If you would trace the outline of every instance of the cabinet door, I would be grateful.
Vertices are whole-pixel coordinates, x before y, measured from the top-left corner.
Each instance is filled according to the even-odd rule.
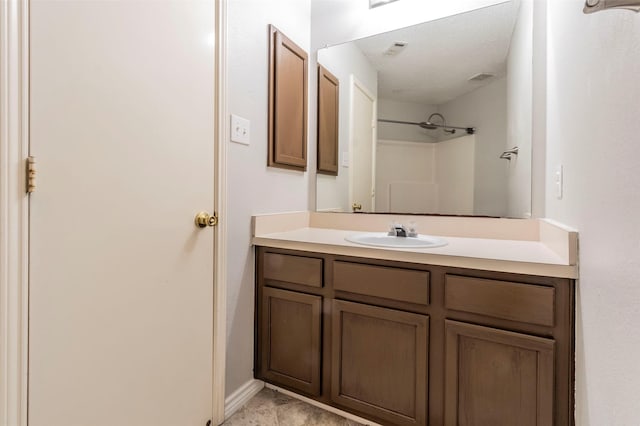
[[[445,371],[445,425],[450,426],[548,426],[553,424],[554,340],[447,320],[445,324],[446,340]]]
[[[427,316],[342,301],[334,300],[332,316],[332,371],[331,398],[335,403],[372,415],[396,425],[422,425],[426,424],[428,336],[429,320]]]
[[[314,396],[320,395],[321,313],[321,297],[266,287],[262,291],[262,305],[260,321],[260,327],[262,335],[261,344],[261,377],[266,380]]]
[[[307,53],[274,27],[270,25],[270,71],[269,94],[269,121],[268,166],[306,171],[307,158]]]
[[[323,174],[338,175],[339,119],[339,80],[321,65],[318,65],[318,107],[317,138],[317,172]]]

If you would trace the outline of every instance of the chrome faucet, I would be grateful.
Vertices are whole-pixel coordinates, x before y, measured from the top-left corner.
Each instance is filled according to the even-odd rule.
[[[418,232],[417,234],[415,223],[411,221],[408,229],[402,224],[397,223],[393,223],[390,225],[390,229],[387,234],[388,236],[405,237],[411,237],[413,238],[418,237]]]
[[[406,228],[402,225],[400,224],[396,224],[395,226],[394,224],[395,236],[400,237],[407,237],[407,232]]]

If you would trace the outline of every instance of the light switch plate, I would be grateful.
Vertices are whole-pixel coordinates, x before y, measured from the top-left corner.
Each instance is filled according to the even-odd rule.
[[[250,121],[242,117],[232,114],[231,117],[231,141],[234,142],[246,145],[250,145]]]
[[[556,196],[557,199],[560,200],[563,198],[563,165],[557,165],[556,168],[554,175],[554,180]]]
[[[341,166],[347,168],[349,167],[349,152],[342,152],[342,157]]]

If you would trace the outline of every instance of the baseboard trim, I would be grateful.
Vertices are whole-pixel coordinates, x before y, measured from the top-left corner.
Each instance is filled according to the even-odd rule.
[[[331,412],[338,415],[350,420],[369,426],[382,426],[379,424],[371,421],[328,405],[322,403],[287,390],[271,384],[265,382],[264,386],[268,388],[282,393],[291,397],[295,398],[304,402],[322,409],[326,411]]]
[[[231,416],[243,406],[261,390],[265,387],[265,382],[255,379],[251,379],[244,384],[225,399],[225,407],[224,411],[225,415],[225,419],[227,419]]]

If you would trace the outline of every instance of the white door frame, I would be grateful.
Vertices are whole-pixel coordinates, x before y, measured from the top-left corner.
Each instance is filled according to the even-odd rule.
[[[27,426],[28,374],[29,214],[29,198],[26,192],[26,159],[29,154],[29,0],[3,0],[0,4],[0,426]],[[215,87],[216,157],[215,164],[215,208],[221,220],[215,231],[213,325],[213,399],[212,422],[216,425],[224,421],[226,332],[226,294],[227,194],[226,166],[227,158],[226,140],[229,132],[227,120],[226,84],[227,74],[226,68],[227,34],[226,0],[216,0]]]
[[[348,192],[349,198],[349,209],[354,202],[353,194],[354,176],[354,171],[353,167],[354,159],[353,149],[354,143],[354,125],[353,121],[355,104],[354,99],[354,95],[356,87],[372,100],[372,152],[371,202],[371,212],[375,212],[375,180],[376,176],[375,169],[376,162],[377,140],[377,98],[358,78],[351,74],[349,90],[350,96],[349,103],[350,101],[349,132],[349,163],[350,167],[349,174],[349,188]]]
[[[29,25],[28,2],[24,0],[6,0],[0,2],[0,426],[27,426],[28,316],[28,257],[29,201],[25,189],[25,165],[29,152],[29,128],[28,124],[29,104],[29,67],[28,46]]]
[[[213,404],[212,423],[216,425],[221,424],[225,418],[225,383],[226,361],[226,319],[227,257],[227,227],[228,207],[227,198],[227,142],[229,138],[229,128],[227,94],[227,0],[215,0],[216,7],[215,80],[215,118],[216,132],[215,149],[216,153],[215,168],[214,201],[216,210],[220,219],[215,231],[214,253],[213,330],[213,390],[212,394]]]

